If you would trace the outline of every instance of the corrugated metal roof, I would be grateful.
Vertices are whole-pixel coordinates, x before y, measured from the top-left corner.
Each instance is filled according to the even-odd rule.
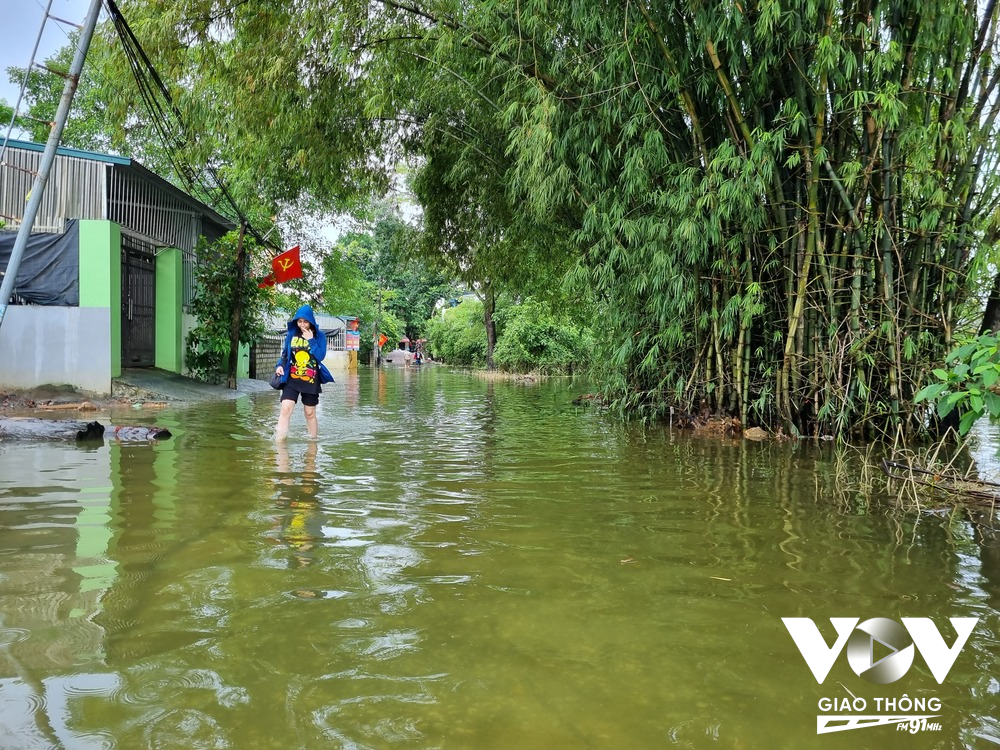
[[[130,164],[132,160],[126,157],[111,155],[65,147],[58,147],[56,155],[60,155],[108,163],[126,165]],[[9,139],[7,142],[9,148],[16,148],[41,152],[44,152],[45,148],[44,144],[14,139]]]
[[[232,221],[215,210],[174,185],[131,158],[65,147],[58,147],[56,155],[113,165],[133,173],[139,178],[152,184],[186,203],[225,229],[234,229],[236,225]],[[39,152],[44,152],[45,144],[11,139],[7,143],[9,149],[18,149]]]
[[[175,247],[183,253],[184,305],[190,304],[194,291],[195,248],[200,235],[213,242],[236,226],[229,219],[130,158],[70,148],[59,147],[34,226],[34,231],[61,233],[68,219],[106,219],[118,223],[124,233],[160,247]],[[20,222],[45,148],[42,144],[11,139],[8,143],[0,173],[0,218],[15,228]]]

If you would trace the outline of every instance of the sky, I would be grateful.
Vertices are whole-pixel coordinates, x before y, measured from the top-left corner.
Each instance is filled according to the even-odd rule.
[[[12,105],[16,102],[21,85],[9,83],[6,69],[11,66],[26,67],[31,57],[32,49],[42,26],[47,0],[0,0],[0,98]],[[39,63],[69,42],[67,35],[73,28],[49,19],[46,23],[35,59]],[[50,15],[81,25],[90,6],[90,0],[52,0]],[[7,123],[2,124],[5,133]]]

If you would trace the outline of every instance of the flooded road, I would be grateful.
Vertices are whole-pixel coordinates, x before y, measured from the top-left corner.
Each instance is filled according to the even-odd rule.
[[[0,444],[0,748],[230,748],[237,750],[337,748],[578,749],[876,747],[967,748],[1000,745],[998,614],[1000,543],[963,515],[893,512],[834,481],[834,447],[697,438],[675,430],[627,425],[570,402],[586,386],[558,380],[532,385],[484,381],[438,367],[339,377],[320,399],[320,442],[308,442],[299,406],[286,447],[269,441],[278,409],[273,393],[163,412],[152,418],[176,437],[154,445]],[[780,618],[812,618],[830,647],[837,636],[829,618],[931,618],[948,646],[956,639],[948,617],[976,617],[979,621],[940,685],[919,651],[898,681],[877,685],[856,674],[844,649],[819,685]],[[912,733],[893,724],[817,736],[817,718],[822,700],[863,699],[866,715],[903,711],[902,696],[940,705],[929,727]],[[899,657],[906,644],[887,636],[871,641],[871,661]]]

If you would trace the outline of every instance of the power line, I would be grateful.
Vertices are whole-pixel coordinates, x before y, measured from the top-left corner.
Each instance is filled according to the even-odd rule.
[[[122,44],[131,69],[138,85],[141,97],[153,119],[154,127],[159,135],[169,158],[176,171],[193,192],[198,185],[206,195],[221,195],[222,200],[231,210],[233,214],[261,246],[269,246],[264,237],[253,228],[249,220],[236,202],[222,177],[212,165],[205,165],[204,170],[213,179],[211,185],[180,156],[182,149],[189,144],[183,117],[166,86],[114,0],[104,0],[105,4]]]
[[[163,146],[167,159],[175,174],[193,196],[202,198],[222,214],[247,227],[247,231],[262,245],[280,253],[277,247],[253,227],[216,168],[209,163],[200,171],[195,169],[184,156],[184,150],[191,142],[183,117],[168,89],[114,0],[103,0],[108,14],[122,45],[122,49],[137,85],[140,98],[152,122],[153,130]],[[47,6],[42,6],[41,0],[35,0],[45,15],[31,59],[25,71],[18,103],[15,107],[6,138],[0,145],[0,163],[15,121],[32,72],[36,66],[34,58],[47,20],[51,18],[59,23],[79,28],[78,25],[50,15],[52,0],[47,0]],[[88,68],[107,88],[122,91],[122,87],[114,83],[92,63]],[[59,26],[68,41],[72,42],[72,35]]]

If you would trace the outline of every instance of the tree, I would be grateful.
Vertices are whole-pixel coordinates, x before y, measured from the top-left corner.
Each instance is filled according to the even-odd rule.
[[[924,429],[913,399],[930,364],[942,358],[989,273],[998,227],[997,138],[997,5],[951,0],[834,3],[828,0],[590,5],[560,0],[519,2],[427,0],[334,3],[314,0],[279,7],[253,0],[222,9],[209,0],[145,0],[142,22],[153,48],[184,87],[187,107],[217,101],[223,112],[203,121],[219,131],[217,143],[270,194],[290,196],[306,191],[330,200],[387,186],[392,164],[407,155],[420,170],[415,185],[425,213],[426,251],[436,252],[485,294],[487,319],[497,285],[507,290],[565,272],[591,290],[607,333],[600,340],[606,390],[622,412],[653,415],[698,403],[792,433],[873,436]]]
[[[63,145],[81,149],[102,152],[114,151],[123,145],[125,128],[111,126],[118,106],[122,105],[122,91],[106,84],[94,66],[85,64],[61,140]],[[25,82],[24,95],[15,124],[33,141],[43,143],[47,141],[65,85],[64,75],[68,74],[76,48],[79,32],[72,32],[69,43],[43,61],[47,69],[32,69],[25,80],[25,68],[8,67],[6,72],[10,82],[18,86]],[[0,107],[0,117],[6,129],[13,113],[13,103],[4,102]],[[96,34],[91,44],[95,49],[104,43]]]
[[[411,256],[415,231],[390,209],[383,205],[375,208],[372,224],[367,229],[350,232],[343,236],[324,259],[324,276],[323,298],[326,309],[359,316],[361,320],[362,357],[375,335],[375,326],[396,342],[405,336],[413,340],[419,338],[436,302],[453,288],[451,281],[439,271]]]
[[[423,229],[420,246],[421,256],[425,261],[448,270],[478,294],[481,300],[486,336],[485,367],[493,369],[497,335],[495,316],[498,300],[504,293],[552,296],[571,257],[571,247],[550,222],[537,222],[533,216],[518,212],[502,187],[504,175],[498,168],[499,161],[482,160],[480,150],[471,154],[465,147],[453,148],[451,143],[439,144],[432,133],[428,138],[428,155],[413,179],[414,190],[423,208]]]
[[[519,372],[539,372],[544,374],[571,373],[576,369],[586,369],[589,365],[594,342],[590,332],[577,326],[566,311],[553,311],[549,306],[529,298],[517,303],[502,305],[497,315],[501,330],[495,352],[496,363],[505,370]]]
[[[177,4],[148,0],[132,7],[133,25],[142,28],[144,46],[166,72],[165,79],[186,81],[177,93],[182,112],[195,111],[201,141],[215,143],[235,173],[253,175],[253,186],[275,201],[292,201],[307,193],[326,205],[342,208],[363,192],[376,193],[389,186],[398,160],[405,154],[437,153],[439,164],[458,155],[463,161],[450,177],[452,186],[460,171],[477,170],[480,186],[494,185],[492,206],[478,192],[459,189],[451,199],[478,232],[476,262],[471,262],[473,246],[447,236],[454,223],[429,225],[425,259],[440,259],[438,266],[482,288],[489,317],[497,284],[502,284],[530,253],[518,245],[518,232],[504,196],[503,169],[482,169],[476,153],[492,159],[504,153],[504,125],[491,109],[487,118],[467,105],[476,98],[460,76],[432,60],[439,37],[426,24],[418,7],[415,12],[387,4],[372,14],[364,4],[335,6],[327,2],[309,2],[284,9],[254,0],[221,10],[206,0]],[[446,121],[460,110],[467,110],[457,118],[485,128],[477,138]],[[434,151],[433,145],[451,138],[458,151]],[[464,65],[476,65],[480,50],[464,56]],[[546,240],[541,246],[551,249],[559,243]],[[505,242],[497,242],[502,227]],[[443,116],[434,114],[441,104]]]
[[[200,379],[214,383],[224,382],[229,357],[233,314],[237,299],[241,300],[242,311],[238,321],[237,339],[240,345],[251,345],[257,342],[266,330],[265,319],[271,308],[266,291],[260,288],[252,274],[239,274],[236,264],[238,232],[232,231],[211,246],[202,241],[197,249],[199,260],[196,272],[197,285],[191,308],[197,322],[186,338],[186,365]],[[252,256],[255,250],[253,238],[243,237],[246,255]]]
[[[429,348],[435,358],[457,366],[485,367],[487,343],[483,319],[482,302],[474,298],[465,298],[455,307],[446,308],[441,315],[428,321],[427,329]]]

